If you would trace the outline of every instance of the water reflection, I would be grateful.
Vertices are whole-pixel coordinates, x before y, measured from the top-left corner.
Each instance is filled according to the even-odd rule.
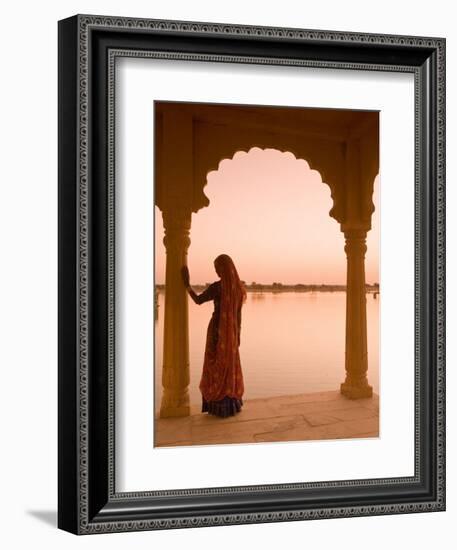
[[[243,308],[240,352],[245,385],[245,399],[321,391],[336,390],[344,379],[345,315],[345,292],[317,292],[250,292]],[[202,367],[207,325],[212,311],[212,302],[198,306],[189,301],[190,353],[190,399],[192,404],[200,404],[201,397],[198,387]],[[368,352],[369,366],[368,379],[375,392],[379,393],[379,309],[380,297],[367,294]],[[156,407],[160,406],[162,392],[161,375],[163,343],[164,292],[159,292],[158,297],[158,316],[155,323],[155,365]]]

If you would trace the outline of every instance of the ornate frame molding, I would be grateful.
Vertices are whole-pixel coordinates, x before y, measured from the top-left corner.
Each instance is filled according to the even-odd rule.
[[[62,354],[59,361],[59,424],[74,422],[75,430],[69,438],[59,429],[59,527],[79,534],[219,525],[445,510],[445,343],[444,339],[445,299],[444,249],[445,117],[445,40],[434,38],[324,31],[79,15],[60,22],[60,141],[73,132],[69,146],[63,145],[59,154],[60,228],[62,246],[69,246],[69,237],[74,236],[76,264],[69,264],[60,248],[61,277],[72,277],[76,291],[74,298],[60,279],[59,320],[61,330],[65,331],[71,315],[77,336],[76,350],[63,335],[59,337]],[[114,485],[114,233],[114,104],[115,60],[120,56],[188,60],[268,64],[413,73],[415,80],[416,264],[416,344],[415,477],[399,478],[186,490],[116,493]],[[91,296],[95,286],[91,264],[95,228],[91,182],[94,178],[93,138],[94,118],[94,52],[96,31],[117,33],[136,41],[147,35],[173,41],[175,37],[214,37],[233,44],[242,37],[289,48],[308,46],[316,50],[334,44],[352,47],[345,59],[329,60],[282,56],[258,56],[147,49],[110,45],[107,51],[106,111],[107,151],[106,256],[107,352],[106,403],[106,466],[97,463],[96,469],[102,468],[106,487],[93,488],[91,468],[102,457],[90,447],[93,435],[104,423],[94,418],[90,406],[95,360],[90,346],[93,318]],[[151,499],[172,497],[235,496],[257,493],[276,493],[278,503],[284,491],[331,489],[381,488],[423,484],[427,476],[429,492],[420,500],[401,503],[375,502],[366,505],[316,506],[275,510],[242,511],[235,513],[213,513],[164,517],[150,507]],[[431,335],[435,338],[434,373],[426,385],[421,366],[425,313],[432,315]],[[394,48],[401,62],[393,64],[363,60],[366,46],[374,53],[378,48]],[[431,455],[421,455],[425,429],[422,401],[426,388],[432,416],[429,420]],[[424,296],[424,265],[432,251],[428,247],[437,247],[429,277],[433,296]],[[432,110],[428,131],[435,139],[430,148],[424,130],[424,114],[427,107]],[[77,226],[72,229],[63,219],[71,208],[75,209]],[[74,160],[76,171],[66,170],[65,163]],[[71,105],[76,106],[77,117],[67,111]],[[423,158],[425,149],[436,158]],[[64,90],[72,81],[75,85],[71,91]],[[77,492],[68,486],[76,480]],[[432,188],[423,189],[427,180]],[[407,55],[415,62],[408,65]],[[74,390],[73,400],[67,397]]]

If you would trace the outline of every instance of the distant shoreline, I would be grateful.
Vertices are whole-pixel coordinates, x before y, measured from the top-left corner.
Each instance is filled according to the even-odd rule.
[[[253,284],[245,285],[246,291],[255,293],[270,292],[337,292],[346,291],[346,285],[305,284],[300,284],[290,285],[279,283],[274,283],[270,285],[264,284]],[[380,289],[379,284],[366,284],[366,292],[380,294]],[[205,290],[210,285],[209,284],[198,284],[192,285],[192,288],[199,291]],[[165,284],[156,284],[155,287],[158,292],[165,291]]]

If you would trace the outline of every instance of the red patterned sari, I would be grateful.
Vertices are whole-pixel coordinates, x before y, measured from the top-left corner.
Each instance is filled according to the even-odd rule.
[[[202,303],[214,299],[215,309],[208,327],[202,376],[199,387],[202,394],[202,411],[219,416],[230,416],[241,410],[244,385],[239,352],[241,321],[241,311],[242,305],[246,298],[246,292],[231,258],[226,254],[218,256],[215,261],[221,280],[209,286],[201,295],[193,297],[196,303]]]

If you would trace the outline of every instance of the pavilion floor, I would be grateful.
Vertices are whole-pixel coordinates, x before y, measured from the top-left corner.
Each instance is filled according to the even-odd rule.
[[[359,438],[379,438],[379,398],[375,393],[372,398],[353,400],[346,398],[337,391],[324,392],[251,399],[244,400],[243,410],[235,416],[224,418],[216,417],[200,412],[200,406],[192,406],[190,416],[175,418],[157,418],[155,425],[155,446],[160,447],[240,443],[273,442]]]

